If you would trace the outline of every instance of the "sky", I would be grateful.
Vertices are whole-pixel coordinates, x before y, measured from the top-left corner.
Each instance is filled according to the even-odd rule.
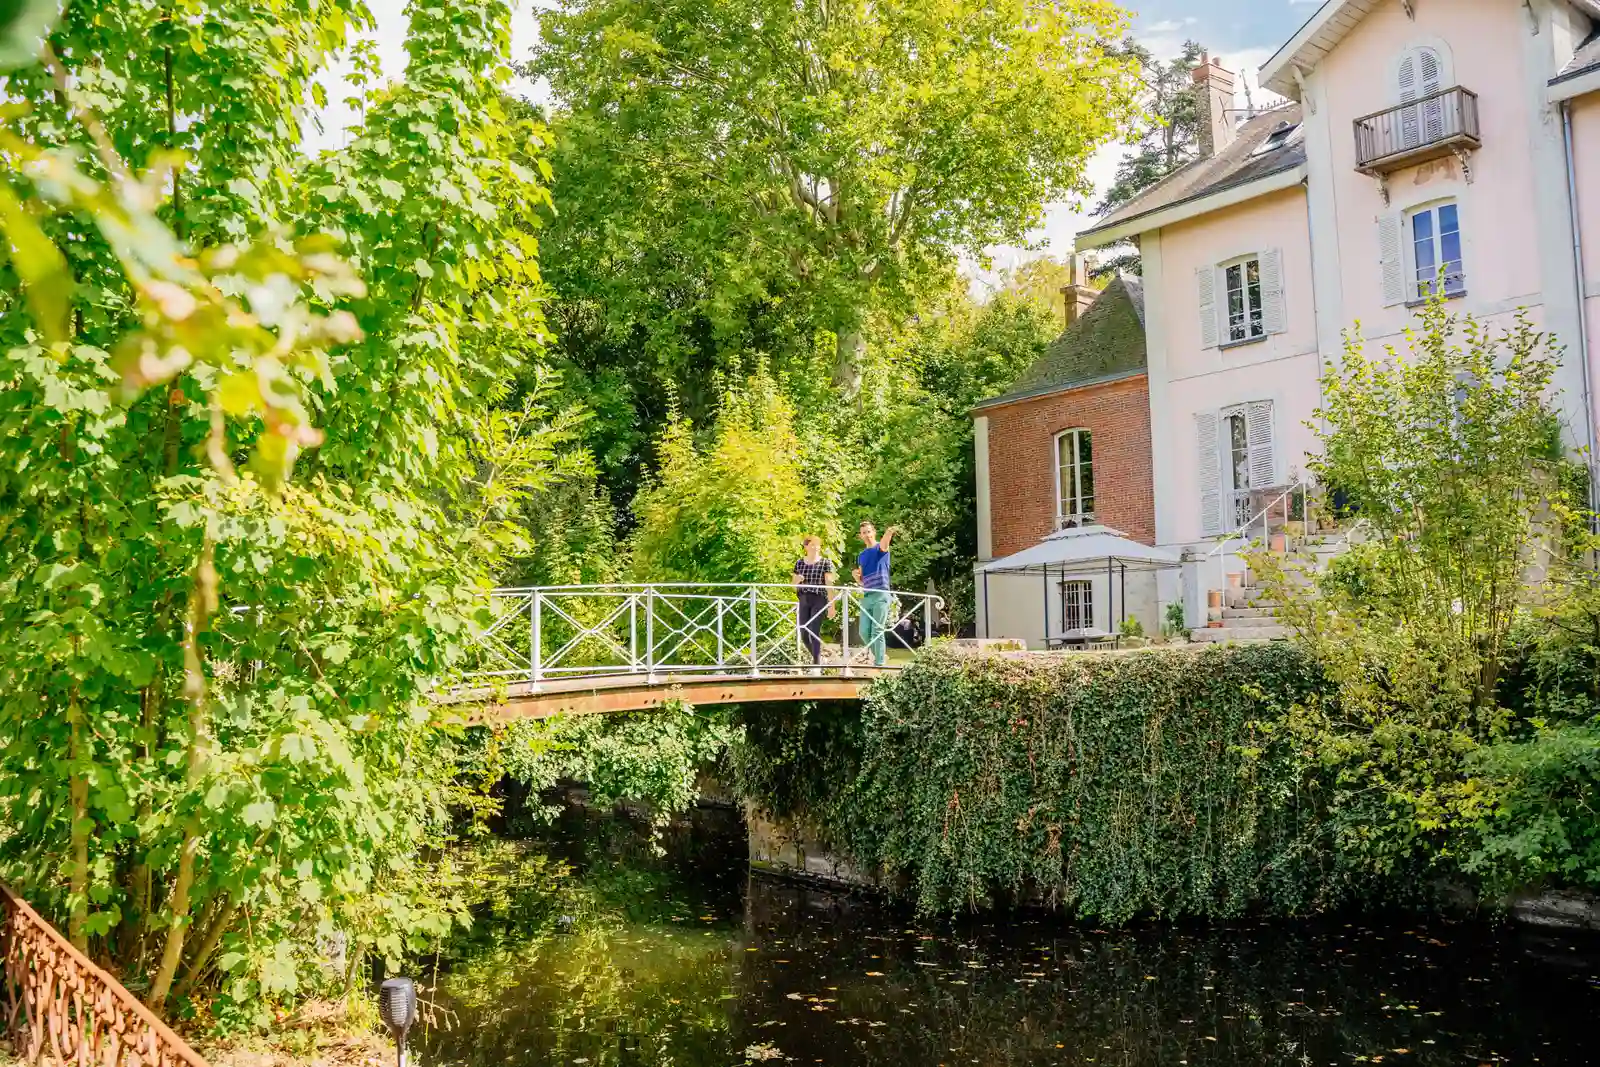
[[[1124,0],[1134,17],[1133,32],[1157,57],[1177,55],[1186,39],[1196,39],[1231,70],[1243,72],[1246,80],[1256,86],[1255,72],[1316,10],[1320,0]],[[996,272],[1044,254],[1063,259],[1071,252],[1074,236],[1089,225],[1093,199],[1084,204],[1059,203],[1047,206],[1043,223],[1024,246],[988,248],[992,270],[970,262],[966,267],[980,289],[996,277]],[[387,78],[403,74],[404,0],[368,0],[378,25],[373,36]],[[326,79],[331,104],[321,113],[323,132],[308,137],[310,150],[341,145],[353,114],[341,103],[341,68],[334,67]],[[522,0],[513,7],[512,46],[514,59],[526,58],[537,38],[537,13],[549,0]],[[1087,172],[1099,190],[1106,188],[1125,149],[1111,145],[1092,158]],[[516,87],[519,93],[539,101],[548,96],[547,86],[525,83]]]

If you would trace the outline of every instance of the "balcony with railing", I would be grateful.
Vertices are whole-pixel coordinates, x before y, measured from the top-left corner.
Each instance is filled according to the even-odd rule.
[[[1463,158],[1466,150],[1482,147],[1477,94],[1457,86],[1354,120],[1357,171],[1381,177],[1401,168],[1451,155]]]

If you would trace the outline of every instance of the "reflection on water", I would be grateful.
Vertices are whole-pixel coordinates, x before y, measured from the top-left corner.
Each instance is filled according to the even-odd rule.
[[[732,818],[676,834],[661,857],[628,821],[574,816],[547,843],[485,846],[477,856],[488,892],[476,926],[439,959],[432,996],[450,1028],[432,1027],[419,1040],[418,1067],[458,1064],[722,1067],[764,1061],[830,1065],[1142,1065],[1573,1064],[1600,1062],[1587,1046],[1600,999],[1600,944],[1443,922],[1208,925],[1105,931],[1048,917],[991,919],[988,923],[920,924],[864,899],[745,876],[743,833]]]

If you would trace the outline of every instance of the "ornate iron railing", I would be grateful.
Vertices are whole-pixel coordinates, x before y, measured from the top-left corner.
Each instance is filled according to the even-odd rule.
[[[5,989],[7,1006],[7,1027],[19,1056],[32,1064],[50,1061],[62,1067],[206,1067],[208,1063],[107,972],[97,966],[9,889],[0,886],[0,903],[4,908]]]
[[[1477,94],[1458,86],[1354,120],[1358,170],[1380,170],[1389,165],[1399,165],[1460,146],[1478,147],[1481,143]]]
[[[793,585],[671,583],[498,589],[490,595],[489,622],[474,634],[474,658],[465,676],[468,682],[542,683],[564,678],[591,678],[635,675],[646,681],[671,674],[760,676],[815,668],[805,641],[807,629],[814,631],[824,648],[819,670],[849,674],[856,668],[876,665],[879,640],[883,652],[916,647],[933,633],[943,601],[935,595],[836,587],[828,590],[835,613],[803,620]]]

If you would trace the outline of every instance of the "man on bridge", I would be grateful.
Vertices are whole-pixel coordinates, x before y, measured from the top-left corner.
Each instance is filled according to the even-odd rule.
[[[857,584],[864,589],[860,630],[862,640],[871,650],[875,666],[885,666],[886,655],[885,641],[890,603],[890,544],[900,529],[895,526],[887,527],[880,540],[872,521],[862,521],[858,531],[865,548],[859,555],[854,574]]]

